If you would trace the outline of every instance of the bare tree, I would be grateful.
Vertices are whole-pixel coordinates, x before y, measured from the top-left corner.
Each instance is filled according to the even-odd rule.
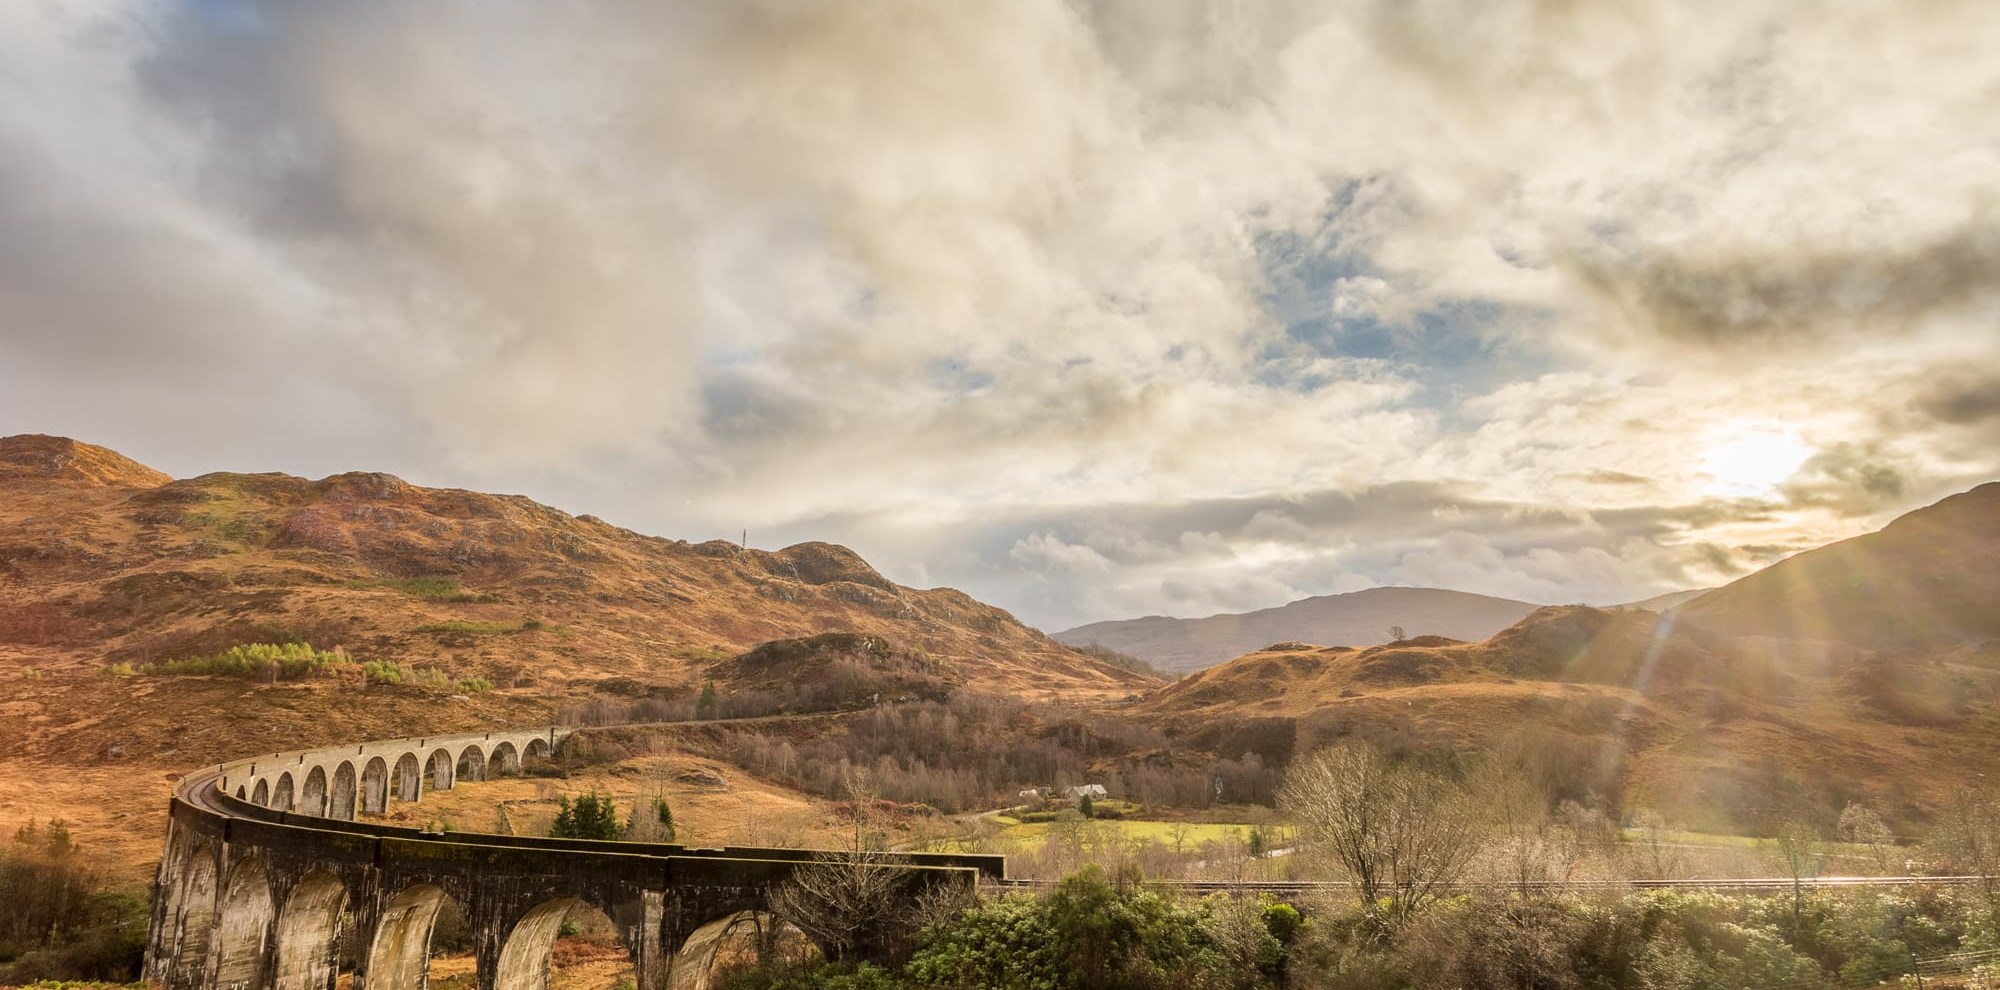
[[[1894,841],[1892,833],[1884,821],[1871,809],[1861,803],[1850,803],[1843,810],[1837,825],[1840,836],[1845,842],[1865,847],[1879,876],[1892,873]]]
[[[1392,763],[1370,747],[1350,742],[1328,747],[1298,760],[1288,772],[1279,796],[1281,805],[1297,819],[1304,836],[1329,855],[1354,879],[1363,912],[1385,920],[1403,921],[1462,878],[1479,848],[1482,830],[1464,788],[1453,781],[1411,766]]]
[[[1633,812],[1632,823],[1637,833],[1636,844],[1640,860],[1639,871],[1649,879],[1666,880],[1678,879],[1683,871],[1683,854],[1677,843],[1673,841],[1673,828],[1659,812],[1648,808],[1640,808]]]
[[[882,834],[874,826],[874,809],[877,797],[867,772],[853,769],[844,780],[852,822],[850,849],[826,853],[794,869],[790,877],[771,894],[771,913],[805,933],[833,961],[879,956],[893,941],[911,901],[913,872],[881,854]]]
[[[910,899],[911,872],[870,854],[829,853],[794,869],[789,879],[771,895],[771,912],[808,935],[831,960],[842,961],[872,956],[886,941],[896,920]]]
[[[1821,851],[1821,840],[1817,826],[1802,813],[1781,818],[1774,827],[1774,837],[1781,865],[1793,882],[1795,920],[1803,914],[1803,880],[1817,875]]]
[[[1926,850],[1932,858],[1952,871],[1982,877],[1985,895],[1996,905],[2000,905],[2000,885],[1996,885],[1996,874],[2000,874],[2000,796],[1988,790],[1965,789],[1959,792],[1939,816],[1926,843]]]

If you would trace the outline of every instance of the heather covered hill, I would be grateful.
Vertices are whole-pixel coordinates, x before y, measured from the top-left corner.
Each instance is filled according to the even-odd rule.
[[[1991,734],[2000,717],[2000,666],[1975,657],[1915,662],[1808,644],[1724,637],[1645,610],[1548,607],[1479,642],[1423,637],[1365,648],[1279,643],[1184,678],[1148,696],[1134,711],[1185,744],[1277,763],[1338,738],[1363,737],[1396,751],[1459,754],[1487,749],[1503,738],[1529,736],[1565,793],[1660,809],[1676,820],[1721,828],[1747,828],[1782,802],[1804,797],[1837,811],[1842,801],[1864,799],[1906,821],[1921,821],[1979,774],[2000,772]]]
[[[1538,607],[1530,603],[1442,589],[1386,587],[1345,594],[1311,597],[1273,608],[1190,619],[1157,616],[1092,623],[1054,634],[1056,640],[1075,645],[1095,644],[1137,657],[1163,670],[1180,673],[1206,668],[1274,642],[1293,641],[1359,646],[1387,641],[1392,627],[1402,627],[1408,635],[1430,635],[1479,640],[1521,619]]]
[[[1862,649],[1910,655],[1960,648],[1976,649],[2000,637],[2000,481],[1983,485],[1900,517],[1882,530],[1801,553],[1697,598],[1676,610],[1685,621],[1724,633],[1834,642]]]
[[[702,662],[774,640],[831,632],[871,634],[927,656],[952,678],[997,689],[1087,697],[1127,695],[1144,679],[1079,654],[956,590],[899,587],[845,547],[810,542],[775,551],[657,538],[511,496],[418,487],[386,474],[350,473],[313,481],[281,474],[214,474],[174,481],[105,449],[45,436],[0,438],[0,665],[55,670],[204,656],[241,644],[295,639],[362,658],[446,667],[454,677],[483,677],[500,686],[566,684],[616,676],[658,686],[689,685]]]

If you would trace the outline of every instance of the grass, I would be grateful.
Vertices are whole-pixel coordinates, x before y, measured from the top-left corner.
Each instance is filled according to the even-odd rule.
[[[457,578],[448,576],[422,576],[409,578],[384,578],[353,581],[347,586],[359,589],[384,589],[397,591],[423,600],[447,603],[490,603],[498,600],[492,595],[473,592],[462,588]]]
[[[413,631],[421,633],[507,634],[528,631],[537,631],[551,628],[537,620],[530,619],[523,622],[507,622],[455,620],[420,625]]]
[[[1195,847],[1205,842],[1247,841],[1251,828],[1258,827],[1248,823],[1197,823],[1155,820],[1113,819],[1094,819],[1093,824],[1099,828],[1116,830],[1126,841],[1155,842],[1171,847],[1175,845],[1176,830],[1180,830],[1180,841],[1184,847]],[[1053,826],[1047,822],[1022,822],[1005,814],[992,819],[1003,826],[1003,837],[1026,844],[1039,843],[1045,839]],[[1280,832],[1280,826],[1263,825],[1267,832]],[[1275,842],[1281,846],[1289,839]]]
[[[670,656],[677,658],[708,662],[713,662],[729,659],[735,655],[718,646],[702,647],[690,645],[682,645],[670,651]]]

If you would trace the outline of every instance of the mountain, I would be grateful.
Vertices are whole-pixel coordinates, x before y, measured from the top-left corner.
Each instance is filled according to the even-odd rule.
[[[1690,601],[1675,611],[1678,618],[1705,629],[1732,634],[1820,641],[1903,655],[1922,655],[1955,648],[1976,648],[2000,638],[2000,481],[1983,485],[1900,517],[1881,530],[1796,555]]]
[[[1701,596],[1714,589],[1701,588],[1666,593],[1611,607],[1625,609],[1638,609],[1659,613],[1663,613]]]
[[[1723,637],[1645,610],[1563,606],[1538,609],[1520,622],[1476,643],[1429,636],[1364,648],[1284,642],[1193,674],[1151,694],[1128,711],[1185,745],[1233,758],[1252,753],[1267,766],[1342,738],[1367,739],[1396,753],[1428,753],[1444,761],[1513,746],[1562,796],[1656,809],[1678,823],[1725,831],[1746,828],[1802,802],[1832,817],[1849,800],[1861,800],[1901,823],[1922,821],[1982,774],[2000,774],[2000,754],[1991,746],[1992,726],[2000,723],[2000,665],[1990,658],[1916,663],[1777,641]]]
[[[352,472],[314,481],[281,474],[213,474],[177,481],[103,448],[61,438],[22,435],[0,439],[0,666],[32,662],[43,671],[182,658],[253,642],[299,640],[359,657],[444,667],[455,677],[483,676],[496,684],[567,683],[617,676],[662,686],[692,684],[703,660],[771,640],[830,632],[864,633],[928,655],[953,679],[1001,689],[1090,694],[1122,694],[1139,679],[1056,643],[1003,612],[952,589],[917,590],[894,584],[845,547],[809,542],[774,551],[657,538],[511,496],[418,487],[386,474]]]
[[[1288,641],[1353,645],[1388,641],[1391,627],[1400,627],[1410,636],[1434,635],[1463,639],[1481,639],[1523,618],[1538,607],[1530,603],[1442,589],[1385,587],[1344,594],[1313,597],[1262,610],[1189,619],[1158,616],[1092,623],[1053,634],[1057,641],[1074,645],[1098,645],[1140,658],[1167,672],[1182,673],[1205,668],[1272,643]]]

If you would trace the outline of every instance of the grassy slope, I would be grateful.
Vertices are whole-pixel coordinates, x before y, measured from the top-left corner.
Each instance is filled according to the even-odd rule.
[[[384,474],[352,474],[312,481],[276,474],[213,474],[177,482],[105,449],[58,438],[0,438],[0,704],[19,740],[0,751],[0,828],[33,818],[64,817],[119,869],[138,872],[157,851],[167,792],[179,771],[246,753],[424,731],[462,730],[543,722],[559,704],[607,692],[693,692],[716,660],[767,640],[835,631],[871,633],[921,655],[955,682],[1031,696],[1122,697],[1149,683],[1056,644],[1003,612],[950,589],[918,590],[893,585],[845,547],[809,543],[775,552],[653,538],[516,497],[414,487]],[[105,667],[210,653],[236,644],[292,637],[352,655],[491,680],[499,690],[468,698],[413,687],[369,688],[355,676],[262,686],[238,680],[107,676]]]
[[[1575,606],[1540,610],[1520,624],[1477,644],[1426,639],[1359,650],[1305,646],[1253,653],[1183,680],[1149,697],[1136,710],[1200,744],[1290,752],[1350,734],[1411,748],[1474,749],[1507,734],[1528,732],[1570,754],[1573,764],[1594,771],[1597,790],[1660,808],[1677,819],[1727,830],[1777,807],[1790,787],[1838,800],[1865,799],[1906,823],[1921,818],[1977,773],[2000,773],[2000,756],[1990,744],[2000,726],[2000,670],[1947,659],[1915,663],[1702,635],[1643,611],[1610,612]]]

